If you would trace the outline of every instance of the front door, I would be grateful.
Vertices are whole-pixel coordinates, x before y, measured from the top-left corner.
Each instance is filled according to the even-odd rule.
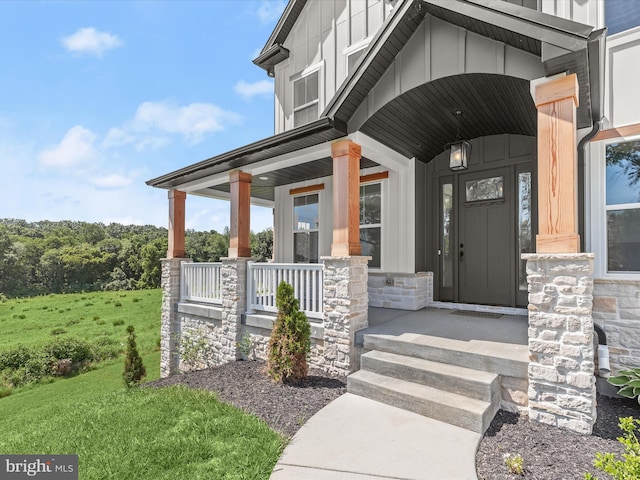
[[[513,272],[515,271],[513,248],[514,242],[514,230],[512,208],[512,189],[509,169],[498,169],[487,171],[460,175],[458,179],[458,198],[459,232],[457,245],[458,249],[458,294],[460,302],[467,303],[502,305],[510,305],[512,301]]]
[[[532,172],[528,165],[488,169],[474,172],[450,173],[439,178],[439,230],[438,267],[439,299],[443,301],[504,306],[526,306],[526,280],[524,262],[520,260],[520,253],[531,251],[534,220],[531,208]]]

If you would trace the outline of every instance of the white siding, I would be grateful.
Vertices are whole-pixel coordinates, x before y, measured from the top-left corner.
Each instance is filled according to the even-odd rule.
[[[540,10],[545,13],[581,23],[594,26],[596,28],[602,28],[604,25],[604,0],[539,0]]]
[[[312,69],[320,68],[320,100],[319,111],[322,111],[346,77],[346,52],[350,47],[373,37],[391,11],[390,0],[310,0],[304,8],[284,44],[290,51],[289,59],[275,66],[275,84],[276,98],[275,133],[280,133],[293,127],[292,80]]]
[[[640,78],[640,27],[611,36],[607,38],[607,60],[605,88],[605,115],[608,121],[607,128],[623,126],[631,124],[640,123],[640,90],[638,86],[638,78]]]
[[[349,131],[357,131],[365,121],[388,102],[411,89],[437,79],[453,75],[469,73],[487,73],[504,74],[529,80],[545,76],[544,69],[538,57],[475,34],[464,29],[428,15],[376,85],[351,120],[349,126]]]
[[[409,166],[398,171],[389,170],[389,178],[382,181],[382,243],[381,272],[413,273],[415,262],[414,256],[415,230],[415,195],[414,164],[412,160]],[[293,262],[293,197],[289,193],[290,189],[323,183],[325,188],[320,191],[320,215],[319,256],[330,256],[332,239],[333,219],[332,176],[284,186],[276,187],[274,220],[275,236],[275,262]],[[362,175],[388,170],[381,166],[360,171]]]

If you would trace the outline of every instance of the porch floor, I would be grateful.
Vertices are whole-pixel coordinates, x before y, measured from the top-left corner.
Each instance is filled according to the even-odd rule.
[[[484,343],[488,347],[492,344],[508,344],[527,347],[528,343],[528,318],[524,315],[514,316],[510,315],[488,314],[478,312],[431,308],[427,308],[416,311],[407,311],[370,307],[368,312],[369,318],[369,327],[356,332],[355,341],[356,346],[362,346],[364,335],[369,334],[396,336],[407,334],[421,335],[459,341]],[[514,350],[522,351],[521,347]]]

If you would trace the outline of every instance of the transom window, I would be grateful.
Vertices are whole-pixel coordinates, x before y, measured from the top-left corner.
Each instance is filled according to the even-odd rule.
[[[369,264],[370,268],[381,268],[381,183],[372,183],[360,186],[360,239],[362,250],[362,255],[373,257]]]
[[[293,224],[294,248],[294,262],[299,263],[318,263],[318,243],[319,221],[319,194],[314,194],[294,197],[294,220]]]
[[[294,127],[306,124],[318,118],[319,100],[319,73],[317,70],[293,82],[294,94],[293,113]]]
[[[606,212],[607,234],[607,271],[612,272],[640,272],[640,140],[606,145]]]

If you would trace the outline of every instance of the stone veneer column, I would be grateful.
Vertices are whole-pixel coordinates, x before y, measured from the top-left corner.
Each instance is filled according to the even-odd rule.
[[[530,419],[583,434],[590,434],[596,419],[596,392],[594,371],[593,322],[592,316],[593,266],[594,255],[589,253],[570,254],[526,254],[522,257],[527,260],[527,276],[529,288],[529,394]]]
[[[241,339],[242,326],[241,325],[241,317],[246,311],[246,304],[247,262],[252,260],[252,258],[242,257],[237,258],[222,258],[222,270],[221,274],[222,288],[222,313],[221,317],[222,327],[222,334],[219,339],[220,344],[219,347],[223,357],[223,363],[237,360],[239,353],[237,349],[237,344]]]
[[[190,262],[190,259],[179,258],[161,259],[161,283],[162,295],[161,318],[161,349],[160,372],[162,378],[178,372],[179,356],[176,336],[178,331],[177,320],[177,315],[175,306],[180,298],[181,263],[185,261]]]
[[[368,262],[371,257],[355,256],[347,256],[341,257],[331,256],[322,258],[324,265],[324,281],[323,285],[324,293],[324,368],[328,373],[346,375],[355,370],[355,348],[354,344],[355,332],[368,326],[368,295],[367,291],[368,277]]]

